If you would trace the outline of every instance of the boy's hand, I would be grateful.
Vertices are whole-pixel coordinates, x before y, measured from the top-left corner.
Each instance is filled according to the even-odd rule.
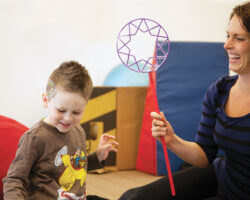
[[[106,160],[106,158],[107,158],[110,151],[118,152],[119,151],[115,148],[120,144],[114,140],[116,139],[115,136],[110,135],[106,134],[102,134],[98,145],[97,151],[97,155],[98,159],[100,162],[104,160]]]

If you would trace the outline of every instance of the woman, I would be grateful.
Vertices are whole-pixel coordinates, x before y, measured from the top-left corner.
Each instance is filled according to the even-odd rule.
[[[152,124],[152,135],[158,140],[160,136],[164,136],[168,148],[182,159],[192,165],[193,167],[177,172],[173,176],[177,196],[173,199],[208,199],[212,200],[225,199],[250,199],[250,2],[246,3],[235,7],[231,15],[227,30],[227,38],[225,42],[224,47],[228,54],[229,60],[229,69],[238,74],[234,76],[226,76],[219,79],[209,87],[203,101],[202,114],[200,123],[196,137],[194,142],[185,141],[176,135],[170,123],[164,123],[159,114],[152,112],[151,115],[153,119]],[[151,200],[172,199],[168,178],[167,176],[154,182],[144,186],[127,191],[119,200]],[[219,148],[225,151],[225,157],[216,157]]]

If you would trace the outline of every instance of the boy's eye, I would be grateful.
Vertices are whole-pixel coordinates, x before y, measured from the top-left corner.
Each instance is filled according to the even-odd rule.
[[[82,112],[73,112],[73,114],[78,115]]]
[[[58,109],[57,110],[58,112],[62,113],[66,112],[64,110]]]

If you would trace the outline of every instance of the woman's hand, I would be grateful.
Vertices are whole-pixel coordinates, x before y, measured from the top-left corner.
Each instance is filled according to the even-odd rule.
[[[161,115],[155,112],[151,112],[151,117],[153,118],[151,132],[152,130],[152,136],[156,138],[156,139],[160,141],[160,138],[162,135],[165,139],[166,145],[169,145],[172,141],[174,137],[174,131],[171,125],[168,121],[163,119]],[[165,115],[162,112],[163,116]]]

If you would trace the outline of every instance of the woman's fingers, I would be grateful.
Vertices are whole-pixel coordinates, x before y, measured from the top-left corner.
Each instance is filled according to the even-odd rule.
[[[156,138],[158,138],[156,137],[166,136],[166,132],[152,132],[152,136]]]
[[[169,125],[169,123],[166,119],[163,112],[159,113],[161,114],[155,112],[151,112],[151,117],[153,118],[152,125],[157,126],[165,126]]]
[[[151,131],[154,132],[166,132],[167,130],[168,129],[164,126],[152,126]]]
[[[152,122],[152,126],[160,126],[165,127],[166,125],[164,122],[156,119],[153,119]]]
[[[161,115],[156,112],[151,112],[150,114],[153,119],[157,119],[160,120],[161,119]]]

